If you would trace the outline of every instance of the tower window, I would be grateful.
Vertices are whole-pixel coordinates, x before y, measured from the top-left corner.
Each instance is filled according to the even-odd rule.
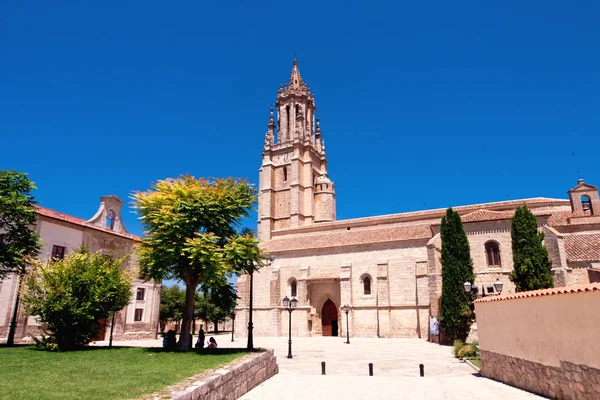
[[[371,278],[367,276],[363,278],[363,289],[364,295],[370,295],[371,293]]]
[[[136,309],[135,308],[134,321],[139,322],[143,320],[143,309],[138,309],[140,308]]]
[[[106,227],[112,230],[114,227],[114,213],[112,210],[108,210],[108,211],[106,214]]]
[[[498,243],[494,242],[489,242],[485,244],[485,248],[488,267],[501,267],[500,251]]]
[[[586,195],[582,195],[580,199],[581,200],[582,210],[587,214],[593,214],[592,206],[590,197]]]
[[[290,284],[291,297],[297,297],[297,282],[296,280],[292,280],[292,281]]]
[[[137,300],[144,300],[145,296],[145,288],[137,288],[136,299]]]
[[[283,170],[283,180],[285,183],[288,179],[287,167],[284,167]]]

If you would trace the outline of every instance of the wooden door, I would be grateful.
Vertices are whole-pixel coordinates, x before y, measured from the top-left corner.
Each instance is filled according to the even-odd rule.
[[[106,332],[106,321],[105,319],[101,319],[100,321],[99,319],[100,326],[100,330],[96,338],[94,338],[94,341],[101,341],[105,340]]]
[[[333,302],[329,298],[323,306],[321,315],[322,317],[322,336],[338,336],[337,327],[338,315],[337,308]]]

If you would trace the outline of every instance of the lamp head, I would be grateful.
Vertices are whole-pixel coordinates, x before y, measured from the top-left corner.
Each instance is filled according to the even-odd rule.
[[[500,295],[502,292],[503,288],[503,284],[498,278],[494,285],[496,292]]]
[[[293,297],[290,302],[291,308],[294,309],[297,307],[298,300],[294,297]]]
[[[472,284],[468,281],[466,281],[463,286],[464,286],[465,293],[466,292],[468,293],[471,292]]]
[[[290,303],[290,299],[286,296],[285,296],[282,301],[284,307],[287,308],[288,308]]]

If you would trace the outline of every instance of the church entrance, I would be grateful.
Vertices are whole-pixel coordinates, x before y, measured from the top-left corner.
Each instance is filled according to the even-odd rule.
[[[323,306],[321,314],[322,320],[322,336],[338,336],[338,313],[337,308],[333,302],[329,298]]]

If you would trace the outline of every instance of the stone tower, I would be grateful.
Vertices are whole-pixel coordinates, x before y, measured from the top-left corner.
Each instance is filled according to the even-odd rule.
[[[334,185],[327,175],[327,161],[325,151],[325,144],[322,138],[318,119],[315,120],[315,106],[314,94],[303,80],[300,73],[297,60],[294,59],[289,83],[280,85],[276,103],[276,118],[272,107],[262,155],[262,163],[259,173],[259,215],[258,228],[259,238],[264,241],[269,240],[273,231],[310,224],[335,220],[335,190]]]

